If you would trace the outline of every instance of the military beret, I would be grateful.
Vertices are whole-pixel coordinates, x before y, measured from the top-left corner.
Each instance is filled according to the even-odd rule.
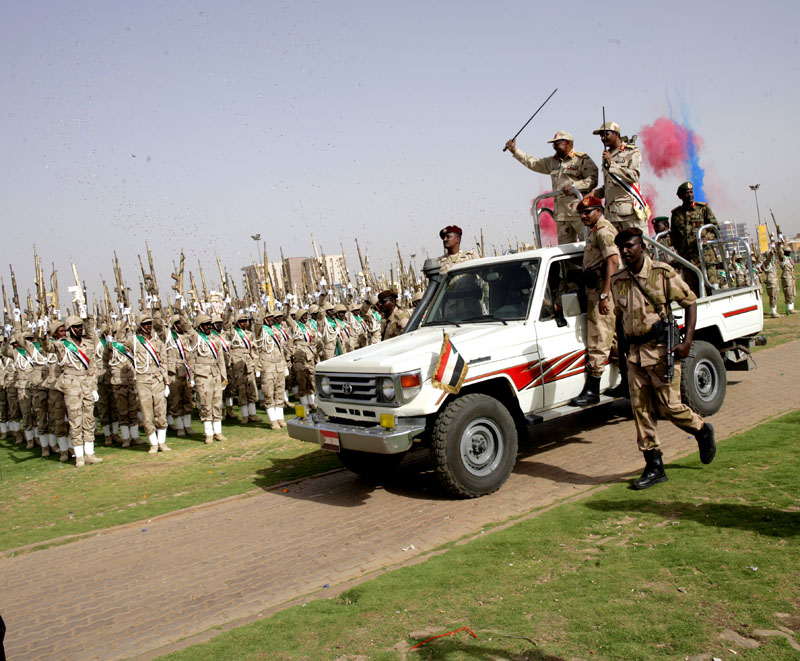
[[[439,235],[442,240],[447,233],[454,233],[462,237],[462,229],[455,225],[450,225],[440,230]]]
[[[693,190],[693,185],[692,183],[687,181],[680,184],[677,190],[677,195],[679,196],[683,193],[689,190]]]
[[[603,202],[600,198],[593,196],[586,196],[578,203],[577,207],[577,211],[585,210],[591,208],[603,208]]]
[[[616,245],[619,247],[624,243],[632,238],[637,237],[641,238],[643,234],[641,229],[637,228],[629,228],[621,230],[616,236],[614,240]]]

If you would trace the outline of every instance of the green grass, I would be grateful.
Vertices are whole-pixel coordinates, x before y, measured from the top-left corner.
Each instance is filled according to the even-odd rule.
[[[770,318],[769,299],[766,292],[766,286],[762,285],[762,293],[763,311],[765,316],[763,333],[767,338],[768,342],[766,347],[775,346],[798,339],[800,335],[800,314],[796,313],[790,316],[786,316],[786,307],[782,290],[779,283],[779,290],[777,310],[781,318]],[[796,279],[796,286],[797,296],[795,308],[797,309],[797,302],[800,298],[800,279]],[[796,264],[794,268],[796,278],[800,271],[800,264]],[[765,347],[756,347],[755,350],[763,350]]]
[[[314,445],[290,439],[284,431],[272,431],[265,423],[255,425],[223,424],[228,441],[207,446],[203,443],[202,426],[196,419],[193,424],[196,435],[190,438],[167,437],[173,452],[148,455],[146,445],[124,449],[118,446],[104,448],[101,436],[95,453],[104,459],[103,464],[76,469],[73,463],[61,464],[56,457],[42,458],[40,447],[29,451],[6,440],[0,442],[0,520],[0,551],[46,541],[64,536],[84,533],[148,518],[187,507],[272,486],[341,466],[334,454],[321,451]]]
[[[495,533],[483,535],[414,566],[393,571],[330,598],[321,598],[223,634],[206,643],[163,658],[171,660],[236,659],[444,659],[448,661],[486,659],[680,659],[707,652],[720,659],[773,660],[800,658],[784,638],[755,636],[754,630],[787,628],[800,643],[800,496],[798,492],[800,411],[724,441],[713,465],[703,467],[695,454],[667,466],[670,481],[639,493],[622,484],[603,489],[585,499],[560,506]],[[760,641],[760,648],[749,651],[719,637],[726,628]],[[476,640],[463,631],[407,652],[409,647],[429,637],[467,626],[479,636]]]

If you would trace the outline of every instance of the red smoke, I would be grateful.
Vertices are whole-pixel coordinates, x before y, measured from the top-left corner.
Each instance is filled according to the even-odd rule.
[[[667,174],[684,175],[687,155],[688,145],[694,145],[695,150],[699,151],[703,145],[702,139],[690,129],[680,125],[665,117],[660,117],[650,125],[643,127],[639,132],[643,147],[642,152],[647,163],[653,170],[657,177],[662,177]]]
[[[540,222],[539,226],[542,239],[543,245],[558,245],[556,225],[552,215],[554,207],[554,198],[545,198],[539,202],[537,209],[549,209],[551,213],[544,212],[539,215]],[[533,208],[531,212],[533,216]]]

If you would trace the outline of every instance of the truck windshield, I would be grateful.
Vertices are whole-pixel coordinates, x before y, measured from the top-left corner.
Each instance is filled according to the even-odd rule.
[[[539,258],[522,261],[508,262],[449,272],[426,314],[422,325],[430,325],[471,323],[494,320],[526,320],[539,267]]]

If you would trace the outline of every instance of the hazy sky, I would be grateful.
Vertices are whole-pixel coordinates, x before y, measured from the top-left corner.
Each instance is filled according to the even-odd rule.
[[[699,159],[706,172],[706,193],[718,218],[756,223],[755,201],[747,185],[758,183],[762,218],[771,206],[787,235],[800,231],[790,203],[797,177],[790,167],[800,146],[795,120],[799,104],[798,2],[581,2],[244,2],[74,2],[7,2],[0,28],[0,96],[2,100],[3,274],[8,289],[7,261],[13,263],[23,291],[33,282],[32,245],[35,241],[46,265],[55,260],[64,299],[71,256],[95,292],[101,274],[111,280],[111,254],[116,248],[130,284],[135,284],[137,257],[149,240],[164,289],[171,263],[182,247],[193,271],[199,258],[209,272],[216,252],[233,271],[256,255],[251,233],[267,238],[270,259],[310,254],[310,233],[331,254],[343,243],[352,270],[357,270],[354,237],[368,250],[373,266],[389,265],[398,241],[404,253],[440,254],[439,228],[455,222],[465,229],[463,245],[472,246],[482,226],[488,247],[531,238],[530,198],[548,189],[549,178],[530,172],[500,149],[555,87],[560,90],[517,141],[521,149],[540,156],[552,152],[546,142],[558,128],[573,132],[577,147],[599,160],[601,143],[591,132],[601,124],[601,108],[630,135],[662,116],[684,117],[704,142]],[[656,214],[669,214],[682,173],[659,178],[645,167],[641,184],[657,198]]]

